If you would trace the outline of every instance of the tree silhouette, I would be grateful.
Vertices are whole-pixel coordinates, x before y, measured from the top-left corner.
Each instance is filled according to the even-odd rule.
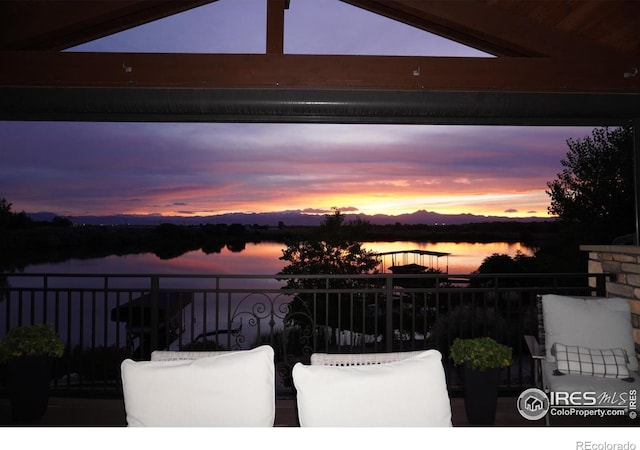
[[[367,221],[357,220],[347,223],[339,210],[335,209],[333,215],[327,215],[318,230],[317,236],[307,240],[290,243],[280,259],[289,262],[279,274],[293,275],[287,281],[286,288],[324,290],[325,294],[307,293],[299,293],[290,304],[287,322],[291,325],[296,325],[306,329],[319,325],[344,328],[345,324],[353,324],[354,328],[363,329],[362,314],[353,314],[354,309],[361,311],[366,299],[361,295],[356,298],[343,294],[327,293],[326,289],[354,289],[366,287],[366,280],[346,279],[295,278],[295,275],[353,275],[376,273],[379,261],[374,253],[363,248],[357,238],[368,225]]]
[[[15,213],[12,210],[12,204],[4,198],[0,198],[0,229],[21,228],[27,228],[31,226],[32,222],[25,212]]]
[[[4,198],[0,198],[0,229],[4,228],[8,228],[12,221],[13,216],[13,212],[11,210],[12,206],[13,205]]]
[[[549,190],[545,192],[551,197],[551,203],[547,211],[558,216],[564,222],[573,224],[583,243],[610,243],[615,237],[634,231],[634,184],[633,139],[631,126],[615,128],[597,128],[592,131],[592,135],[581,139],[568,139],[567,143],[570,149],[565,159],[560,162],[564,168],[554,181],[547,183]]]
[[[357,238],[368,225],[366,221],[360,219],[347,223],[338,209],[333,215],[327,215],[318,230],[317,236],[312,239],[290,243],[280,259],[290,263],[282,269],[281,274],[360,274],[372,272],[377,266],[379,262],[375,254],[363,248]],[[293,280],[295,285],[299,287],[301,280]]]

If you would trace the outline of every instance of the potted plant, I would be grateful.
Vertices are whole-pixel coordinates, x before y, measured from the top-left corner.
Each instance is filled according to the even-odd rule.
[[[11,328],[0,342],[0,364],[6,364],[7,374],[7,384],[9,392],[13,421],[23,421],[39,419],[45,413],[48,406],[49,388],[51,377],[52,359],[61,357],[64,352],[64,344],[58,335],[48,324],[35,324]]]
[[[475,425],[490,425],[495,423],[495,418],[500,377],[500,368],[511,366],[512,358],[512,348],[502,344],[489,337],[481,337],[477,338],[465,339],[458,338],[453,341],[450,351],[450,356],[455,366],[462,366],[462,374],[465,397],[465,411],[469,423]]]

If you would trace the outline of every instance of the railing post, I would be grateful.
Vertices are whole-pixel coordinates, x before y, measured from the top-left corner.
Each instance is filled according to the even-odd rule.
[[[596,295],[600,297],[606,297],[606,279],[608,275],[604,274],[600,274],[599,276],[596,276]]]
[[[158,309],[159,303],[159,276],[155,275],[151,275],[151,299],[150,330],[150,347],[148,350],[149,355],[153,350],[157,350],[158,340],[159,318],[159,313]]]
[[[386,287],[385,291],[386,303],[386,314],[385,337],[385,344],[387,352],[393,352],[393,276],[386,276]]]
[[[47,315],[47,311],[48,309],[46,305],[47,305],[48,299],[48,276],[46,275],[44,276],[43,291],[43,322],[46,323],[48,318]]]

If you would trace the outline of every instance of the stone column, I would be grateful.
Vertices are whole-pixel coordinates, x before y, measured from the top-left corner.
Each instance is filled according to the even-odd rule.
[[[626,246],[608,245],[584,245],[579,248],[588,252],[588,273],[608,273],[613,276],[606,284],[607,297],[619,297],[628,299],[631,311],[631,319],[636,351],[636,357],[640,359],[640,247],[630,245]]]

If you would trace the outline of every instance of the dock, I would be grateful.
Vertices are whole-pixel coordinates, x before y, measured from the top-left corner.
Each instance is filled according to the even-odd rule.
[[[448,258],[452,253],[440,252],[417,249],[410,249],[404,250],[377,253],[376,256],[381,257],[381,273],[385,273],[388,270],[396,274],[415,274],[426,273],[430,269],[444,273],[448,273]],[[446,258],[446,262],[443,269],[440,268],[440,258]],[[391,264],[387,264],[387,257],[389,257]]]

